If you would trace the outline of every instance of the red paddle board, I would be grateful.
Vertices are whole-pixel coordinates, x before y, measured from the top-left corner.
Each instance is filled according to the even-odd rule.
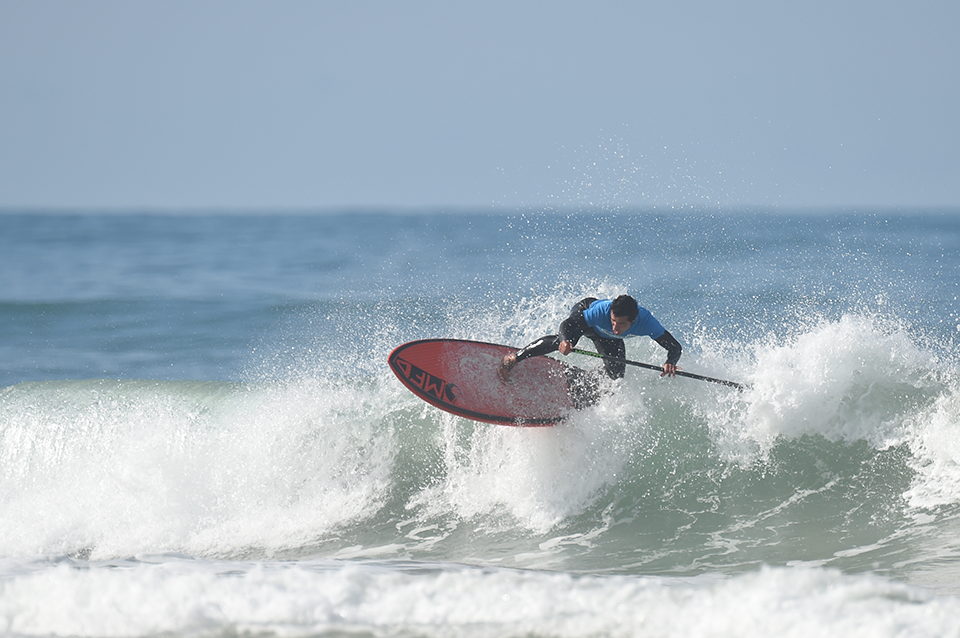
[[[405,343],[394,350],[387,360],[391,369],[405,386],[421,399],[443,410],[468,419],[495,424],[522,426],[550,426],[559,422],[572,411],[596,402],[598,394],[596,378],[591,374],[548,357],[535,357],[519,362],[512,370],[509,382],[505,383],[498,377],[498,369],[505,354],[518,351],[515,347],[465,340],[429,339]]]

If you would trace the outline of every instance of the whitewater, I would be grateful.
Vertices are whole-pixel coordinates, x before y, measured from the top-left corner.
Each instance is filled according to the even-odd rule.
[[[960,636],[960,305],[960,213],[955,211],[717,212],[696,211],[455,213],[386,211],[301,214],[4,213],[0,219],[0,625],[7,636]],[[401,386],[385,364],[391,349],[412,339],[448,336],[521,346],[554,329],[579,298],[632,293],[684,344],[683,370],[750,384],[746,391],[631,368],[602,401],[552,428],[513,428],[470,422],[426,405]],[[647,338],[627,341],[628,358],[662,365],[663,350]],[[598,360],[571,354],[565,362],[594,369]]]

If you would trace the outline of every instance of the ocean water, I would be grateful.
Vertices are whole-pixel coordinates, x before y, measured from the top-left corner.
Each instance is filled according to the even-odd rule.
[[[739,211],[419,213],[385,212],[331,214],[0,214],[0,634],[8,636],[960,636],[960,211],[861,211],[806,213]],[[752,384],[747,391],[632,368],[606,399],[554,428],[512,428],[469,422],[427,406],[402,387],[385,365],[391,349],[414,338],[453,337],[522,345],[554,329],[579,298],[632,292],[684,345],[683,370]],[[660,365],[664,352],[647,338],[627,341],[627,357]],[[597,360],[572,354],[566,361],[591,369]]]

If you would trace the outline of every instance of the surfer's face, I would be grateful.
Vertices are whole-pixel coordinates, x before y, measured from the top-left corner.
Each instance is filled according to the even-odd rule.
[[[616,315],[611,312],[610,318],[611,318],[612,327],[614,334],[620,335],[628,330],[633,322],[626,317]]]

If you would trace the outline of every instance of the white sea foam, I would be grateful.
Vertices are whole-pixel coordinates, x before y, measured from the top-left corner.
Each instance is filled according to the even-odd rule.
[[[902,495],[911,508],[928,509],[960,503],[960,382],[954,361],[919,341],[906,327],[874,316],[847,314],[835,321],[818,321],[789,338],[772,338],[754,347],[755,369],[749,377],[753,387],[743,394],[730,395],[704,408],[719,447],[728,459],[749,463],[766,456],[779,441],[812,435],[847,444],[863,440],[876,450],[905,445],[910,451],[915,476],[911,488]],[[739,360],[721,347],[715,355],[708,351],[704,359],[714,364]]]
[[[705,408],[722,448],[730,458],[748,459],[764,455],[780,440],[816,434],[832,441],[865,441],[878,450],[904,443],[910,435],[908,426],[925,407],[947,389],[940,379],[941,366],[933,353],[922,348],[903,327],[890,325],[874,317],[849,314],[835,320],[822,320],[790,337],[773,337],[752,346],[752,370],[747,379],[753,385],[747,392],[727,397],[714,408]]]
[[[911,507],[928,509],[943,505],[960,503],[960,395],[955,390],[938,398],[933,405],[917,414],[912,420],[910,446],[915,460],[913,464],[916,472],[912,487],[904,495]]]
[[[146,551],[180,551],[210,555],[259,548],[266,551],[301,546],[341,524],[376,512],[389,486],[396,445],[390,429],[378,426],[390,409],[376,404],[375,395],[349,384],[304,380],[295,384],[243,385],[99,381],[19,385],[4,391],[4,453],[2,515],[7,530],[0,537],[0,554],[94,552],[94,556],[124,556]]]
[[[740,576],[679,579],[633,576],[577,576],[561,573],[421,565],[409,572],[401,566],[338,562],[256,563],[181,560],[167,556],[156,562],[130,562],[89,566],[62,564],[21,566],[16,574],[7,569],[0,584],[0,634],[24,636],[68,635],[98,637],[127,637],[166,634],[230,635],[267,633],[295,636],[369,632],[376,635],[469,636],[725,636],[948,636],[960,632],[960,600],[870,576],[852,576],[820,568],[769,568]]]
[[[445,417],[442,431],[445,468],[443,481],[420,494],[410,505],[424,507],[429,516],[451,511],[464,518],[486,517],[501,524],[503,513],[512,516],[511,523],[535,532],[545,532],[560,522],[583,511],[592,501],[598,491],[617,482],[631,453],[630,445],[619,443],[632,424],[615,405],[594,409],[575,415],[560,425],[548,428],[473,427],[465,434],[461,431],[462,421]]]

